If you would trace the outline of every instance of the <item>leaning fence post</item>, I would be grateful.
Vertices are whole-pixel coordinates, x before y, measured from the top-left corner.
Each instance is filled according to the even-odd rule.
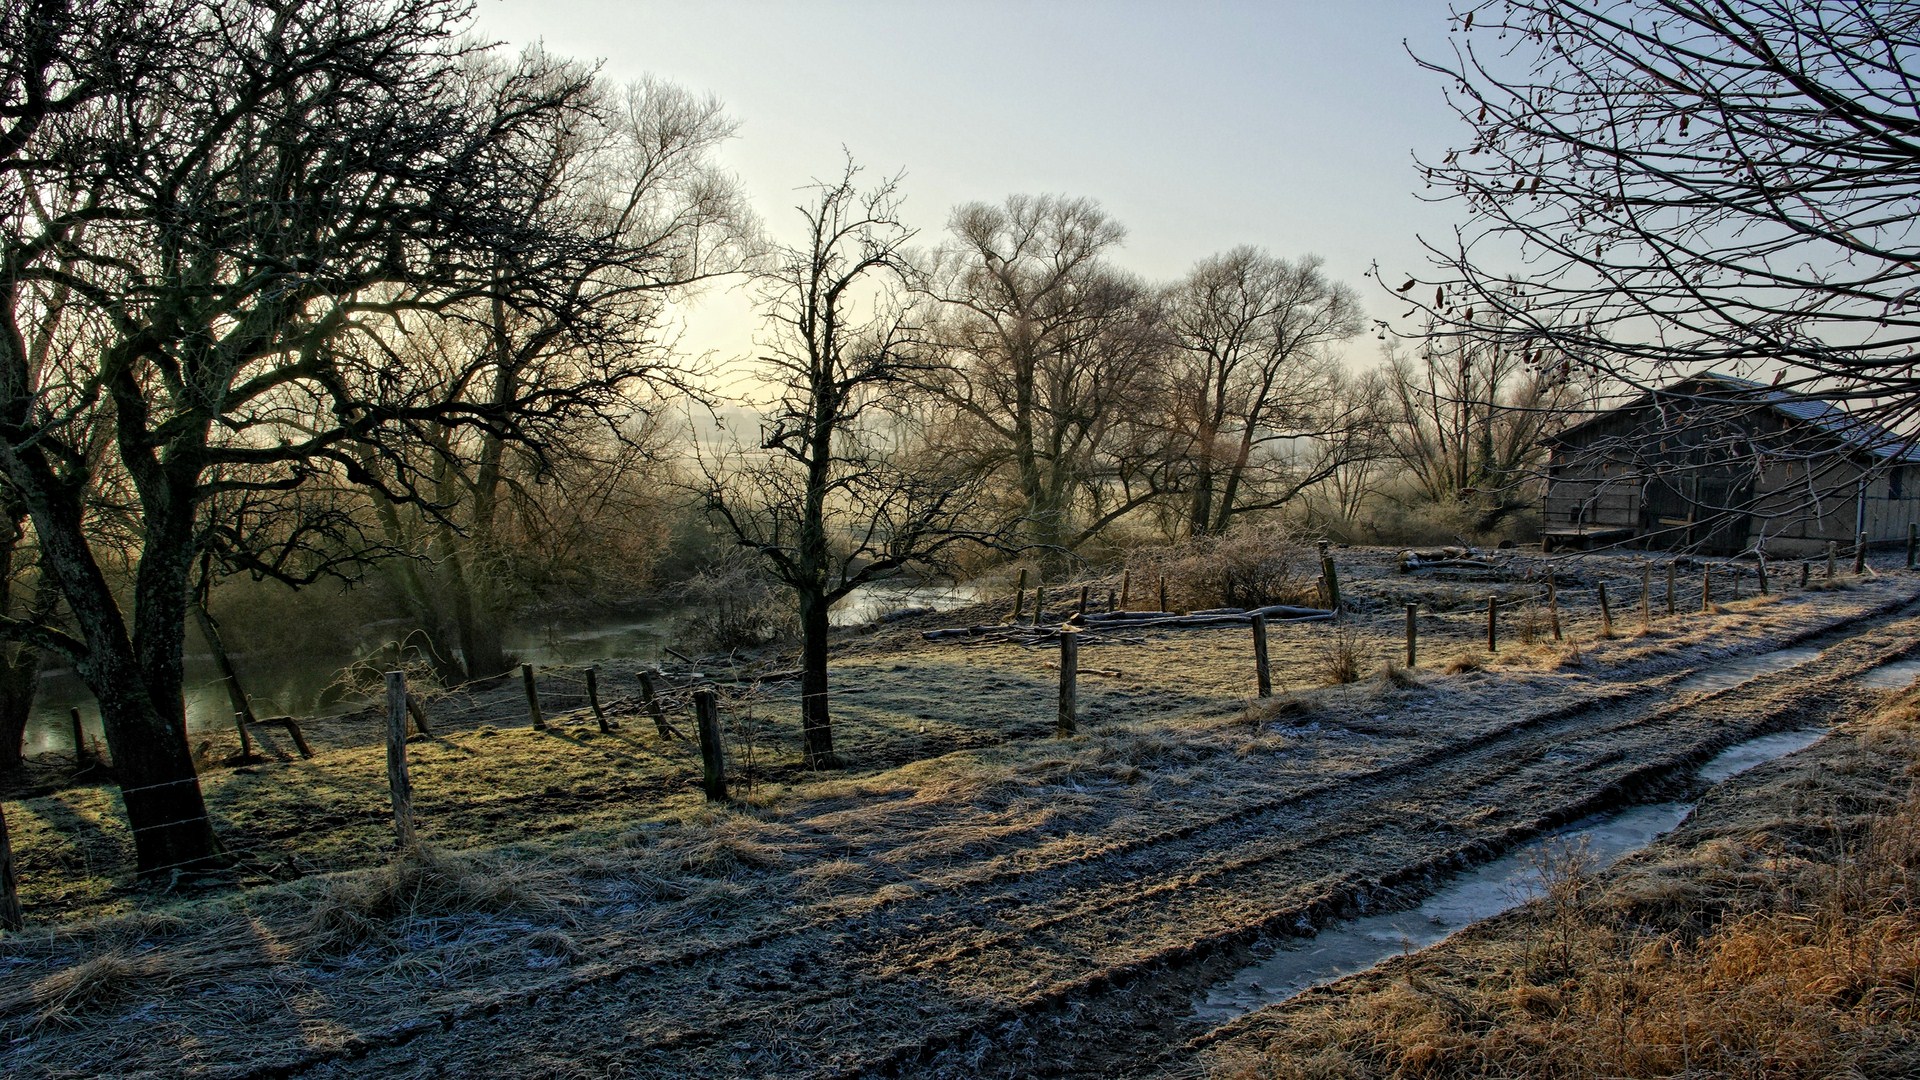
[[[80,709],[76,707],[69,709],[72,728],[72,737],[75,750],[75,759],[76,769],[85,769],[93,764],[92,755],[85,736]]]
[[[1323,540],[1318,542],[1327,608],[1336,613],[1340,610],[1341,602],[1337,570],[1330,552],[1329,542]]]
[[[18,897],[16,867],[10,844],[4,808],[0,806],[0,931],[21,931],[24,927],[23,911]]]
[[[1548,604],[1551,632],[1555,642],[1561,642],[1563,637],[1559,611],[1557,603],[1557,587],[1554,579],[1549,576],[1548,587]]]
[[[728,802],[728,795],[717,703],[717,696],[712,689],[700,689],[694,695],[697,729],[703,765],[703,787],[708,802]]]
[[[1857,576],[1864,573],[1865,566],[1867,535],[1864,531],[1857,534],[1853,560],[1852,573]]]
[[[1267,620],[1264,614],[1256,612],[1251,619],[1256,668],[1257,688],[1258,696],[1262,698],[1270,697],[1272,693],[1270,673],[1267,628]]]
[[[678,733],[671,726],[657,697],[651,673],[643,670],[638,673],[644,705],[655,724],[658,733],[663,739],[676,737]]]
[[[1490,653],[1497,651],[1497,597],[1489,597],[1487,604],[1487,646]]]
[[[1651,565],[1643,562],[1641,580],[1642,588],[1640,598],[1640,606],[1641,626],[1643,633],[1650,630],[1651,610]]]
[[[1606,590],[1604,582],[1600,582],[1596,585],[1601,618],[1601,628],[1600,635],[1602,639],[1611,639],[1614,635],[1612,618]]]
[[[1023,613],[1025,593],[1028,574],[1027,568],[1022,567],[1019,572],[1014,601],[1012,620],[1017,624]]]
[[[1666,594],[1665,598],[1666,614],[1671,618],[1676,612],[1677,574],[1677,561],[1670,560],[1666,568]]]
[[[246,728],[246,713],[237,711],[233,713],[236,730],[239,738],[241,749],[241,759],[246,762],[254,758],[250,736]]]
[[[1076,727],[1078,632],[1070,630],[1060,633],[1060,675],[1058,712],[1056,728],[1057,734],[1064,736],[1074,734]]]
[[[422,736],[433,737],[428,717],[425,713],[417,695],[409,693],[407,697],[407,709],[413,720],[416,729]]]
[[[397,670],[386,673],[387,737],[387,768],[394,822],[399,844],[403,849],[413,844],[415,833],[406,747],[407,690],[405,673]]]
[[[1406,666],[1411,669],[1416,666],[1417,650],[1417,605],[1413,603],[1405,604],[1406,614]]]
[[[589,666],[585,672],[586,687],[590,709],[596,719],[599,729],[603,733],[610,733],[612,729],[599,701],[597,678],[597,667]]]
[[[522,663],[521,668],[523,683],[533,729],[537,731],[544,731],[547,727],[541,709],[532,664]]]

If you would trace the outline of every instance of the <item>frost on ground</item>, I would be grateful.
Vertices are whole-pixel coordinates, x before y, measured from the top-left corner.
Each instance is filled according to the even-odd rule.
[[[1671,687],[1702,664],[1894,618],[1917,589],[1905,574],[1656,620],[1649,632],[1616,612],[1617,639],[1601,641],[1575,582],[1560,588],[1566,643],[1540,631],[1484,657],[1484,584],[1449,585],[1353,573],[1368,672],[1399,654],[1406,591],[1459,597],[1422,627],[1422,671],[1321,688],[1314,627],[1275,632],[1276,699],[1256,702],[1244,630],[1148,632],[1141,644],[1088,649],[1081,663],[1121,674],[1082,677],[1082,735],[1051,739],[1055,678],[1048,650],[920,643],[914,625],[853,641],[835,661],[837,721],[854,770],[813,775],[795,765],[792,685],[768,682],[750,701],[756,784],[733,806],[702,804],[692,748],[659,738],[635,701],[611,694],[620,729],[606,735],[580,714],[533,733],[512,684],[439,705],[435,737],[410,745],[423,848],[394,856],[374,717],[348,718],[316,730],[318,757],[208,773],[208,797],[242,862],[242,884],[195,897],[131,890],[124,879],[125,840],[109,788],[75,788],[8,804],[28,910],[37,925],[0,953],[0,1027],[9,1075],[127,1071],[221,1075],[285,1068],[405,1074],[409,1060],[548,1073],[588,1071],[829,1074],[924,1052],[962,1072],[994,1026],[1293,910],[1322,914],[1350,901],[1355,882],[1394,880],[1407,866],[1462,858],[1631,776],[1636,759],[1691,752],[1786,707],[1794,688],[1757,696],[1753,712],[1640,722],[1635,711],[1670,707]],[[1561,761],[1512,738],[1582,706],[1608,710],[1606,723],[1540,732],[1541,745],[1589,746]],[[1833,663],[1841,668],[1914,639],[1904,623]],[[558,1036],[585,1009],[600,1034]]]

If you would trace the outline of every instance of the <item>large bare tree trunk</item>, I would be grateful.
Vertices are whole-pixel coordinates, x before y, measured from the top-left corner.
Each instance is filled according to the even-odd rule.
[[[828,649],[830,628],[828,602],[820,590],[800,591],[800,609],[802,628],[802,733],[804,758],[810,768],[837,768],[841,763],[834,751],[829,703]]]

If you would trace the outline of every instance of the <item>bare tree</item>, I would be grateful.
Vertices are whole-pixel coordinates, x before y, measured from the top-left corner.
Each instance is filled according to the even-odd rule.
[[[1524,356],[1497,338],[1439,333],[1422,344],[1414,357],[1392,352],[1385,373],[1389,441],[1394,457],[1423,496],[1434,503],[1457,503],[1475,510],[1480,530],[1493,528],[1501,519],[1536,502],[1546,451],[1542,439],[1590,400],[1563,367],[1528,364]]]
[[[977,471],[1002,478],[1028,543],[1055,552],[1067,552],[1125,514],[1165,491],[1165,448],[1135,425],[1150,410],[1138,408],[1157,385],[1155,370],[1165,348],[1150,290],[1107,264],[1104,254],[1122,240],[1124,230],[1087,199],[1012,196],[999,206],[975,203],[956,208],[950,221],[952,242],[943,255],[932,286],[943,307],[938,336],[954,358],[931,379],[930,387],[963,415],[954,445],[970,455]]]
[[[759,410],[763,425],[758,450],[708,465],[705,496],[709,508],[741,545],[755,551],[798,601],[802,642],[802,722],[804,757],[813,768],[837,766],[829,703],[829,608],[862,584],[906,567],[932,565],[947,548],[978,535],[966,529],[975,484],[945,455],[915,448],[907,421],[911,394],[928,373],[927,353],[908,294],[915,274],[904,249],[914,233],[899,221],[897,179],[861,191],[852,162],[837,181],[816,185],[812,202],[797,208],[805,224],[804,242],[778,251],[765,279],[768,333],[759,373],[779,396]]]
[[[578,236],[514,213],[546,173],[522,153],[527,129],[568,122],[587,83],[533,70],[503,81],[474,61],[476,47],[459,39],[465,8],[454,0],[355,0],[263,6],[216,0],[169,3],[36,3],[0,25],[20,45],[2,50],[11,122],[0,142],[0,278],[10,286],[0,307],[0,474],[27,508],[42,559],[72,614],[73,634],[9,621],[9,634],[69,659],[98,700],[143,875],[207,862],[218,850],[184,737],[181,655],[193,573],[207,544],[207,502],[236,492],[280,493],[342,478],[384,484],[390,497],[427,499],[408,455],[433,432],[473,424],[517,442],[536,442],[580,411],[611,405],[631,376],[623,366],[599,366],[565,388],[521,388],[507,400],[447,403],[393,345],[413,318],[519,290],[523,254],[567,249]],[[64,288],[99,333],[92,348],[35,371],[22,334]],[[127,534],[99,528],[96,495],[124,509]],[[111,432],[111,453],[94,459],[82,441],[89,430]],[[255,567],[297,581],[301,569],[261,557]],[[115,563],[127,566],[125,595],[116,586]],[[367,446],[385,478],[365,469]]]
[[[716,276],[742,270],[753,223],[732,180],[716,171],[709,154],[735,130],[718,102],[652,79],[619,88],[596,83],[567,122],[522,132],[532,142],[518,151],[542,170],[521,204],[505,208],[524,227],[563,227],[568,244],[499,251],[489,272],[500,285],[462,305],[436,308],[436,324],[415,330],[406,348],[436,354],[424,365],[445,375],[437,391],[446,405],[505,410],[525,396],[566,392],[597,368],[624,367],[653,390],[684,388],[667,350],[661,319],[668,303]],[[432,500],[404,505],[382,499],[378,517],[392,545],[427,555],[427,562],[391,562],[388,570],[423,628],[440,631],[453,680],[495,674],[510,665],[501,638],[514,551],[506,536],[526,523],[504,521],[503,515],[538,510],[528,485],[568,479],[595,486],[613,463],[637,466],[628,432],[644,430],[646,402],[636,393],[584,414],[560,437],[517,443],[506,429],[490,426],[444,429],[417,452],[418,467],[432,477]],[[585,82],[585,69],[555,63],[536,50],[494,76],[505,86],[536,72],[549,81]],[[579,457],[573,470],[555,458]]]
[[[1551,355],[1615,375],[1637,388],[1713,368],[1773,384],[1776,390],[1851,402],[1855,416],[1903,430],[1920,410],[1914,347],[1920,340],[1920,256],[1911,222],[1920,214],[1920,4],[1899,0],[1487,0],[1457,8],[1454,54],[1420,62],[1451,80],[1450,100],[1472,132],[1467,144],[1422,167],[1431,187],[1472,214],[1456,245],[1433,248],[1438,273],[1399,287],[1446,330],[1488,338],[1519,355]]]
[[[1189,531],[1195,535],[1224,532],[1239,513],[1279,507],[1341,466],[1343,457],[1325,451],[1361,446],[1340,436],[1365,420],[1336,395],[1337,367],[1325,348],[1358,335],[1363,328],[1360,302],[1352,289],[1326,278],[1317,257],[1288,262],[1251,247],[1240,247],[1201,261],[1168,295],[1167,330],[1178,351],[1174,423],[1187,443],[1188,472],[1181,480],[1189,496]]]

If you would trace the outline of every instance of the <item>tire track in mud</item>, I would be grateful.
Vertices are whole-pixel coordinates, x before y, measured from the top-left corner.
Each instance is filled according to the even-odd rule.
[[[608,1022],[602,1052],[636,1064],[635,1053],[676,1070],[777,1071],[854,1075],[926,1062],[943,1047],[1115,982],[1257,933],[1333,918],[1376,892],[1483,858],[1534,832],[1596,809],[1786,715],[1780,706],[1714,732],[1703,728],[1687,747],[1636,767],[1618,740],[1737,692],[1749,697],[1762,679],[1665,707],[1649,700],[1708,663],[1542,713],[1381,766],[1046,865],[1017,868],[899,901],[878,911],[773,930],[726,946],[586,976],[410,1023],[248,1075],[284,1075],[408,1043],[477,1016],[515,1024],[537,1019],[514,1014],[565,995],[562,1012],[590,1011]],[[799,1049],[821,1037],[823,1020],[808,1007],[875,992],[891,996],[920,1018],[909,1038],[864,1027],[865,1048],[764,1062],[742,1061],[729,1033],[752,1028],[756,1042]],[[1904,598],[1839,625],[1817,626],[1771,644],[1776,650],[1820,638],[1855,640],[1872,635],[1909,602]],[[637,1015],[615,986],[630,975],[647,975],[646,998],[725,1022],[677,1027],[667,1016]],[[1432,851],[1438,824],[1508,801],[1532,808],[1494,816]],[[1844,682],[1913,645],[1877,650],[1818,682],[1838,692]],[[1404,810],[1410,796],[1435,789],[1453,793],[1414,818]],[[1585,759],[1553,754],[1568,735],[1597,747]],[[730,978],[700,966],[725,951]],[[1038,955],[1051,969],[1029,971],[1017,961]],[[1587,781],[1568,792],[1553,786],[1569,779]]]

